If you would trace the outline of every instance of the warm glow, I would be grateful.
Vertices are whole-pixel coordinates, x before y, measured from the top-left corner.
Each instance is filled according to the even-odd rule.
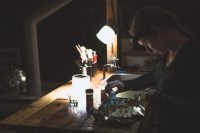
[[[52,94],[52,99],[60,99],[58,98],[65,99],[69,99],[67,93],[68,95],[68,91],[69,89],[65,86],[59,87],[60,89],[60,90],[55,92],[55,93]]]
[[[106,26],[106,25],[102,27],[100,31],[96,34],[97,38],[105,44],[112,44],[114,40],[115,36],[115,33],[113,29],[108,26]]]
[[[85,90],[91,88],[90,77],[90,76],[82,74],[75,74],[77,75],[73,75],[72,78],[72,88],[68,91],[68,95],[72,97],[71,98],[78,100],[78,105],[81,106],[85,106],[86,102],[86,97]]]

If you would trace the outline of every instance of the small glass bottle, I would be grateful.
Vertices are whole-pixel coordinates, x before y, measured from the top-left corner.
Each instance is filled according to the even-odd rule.
[[[96,51],[93,51],[93,56],[92,69],[92,75],[94,78],[97,74],[97,56]]]
[[[91,110],[92,112],[93,106],[93,89],[86,89],[85,93],[86,91],[86,110],[90,112]]]

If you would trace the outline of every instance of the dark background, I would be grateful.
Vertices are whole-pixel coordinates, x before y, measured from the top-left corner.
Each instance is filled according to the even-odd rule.
[[[96,39],[96,34],[98,31],[106,22],[105,0],[76,0],[55,13],[37,24],[39,54],[41,78],[42,81],[63,82],[70,80],[72,75],[78,72],[78,68],[74,62],[75,60],[79,58],[79,55],[75,48],[75,45],[79,44],[97,51],[98,57],[98,66],[101,66],[105,61],[106,46]],[[23,42],[24,44],[23,25],[24,18],[37,8],[52,1],[53,0],[1,0],[0,9],[0,48],[11,47],[20,47],[20,65],[25,68],[26,64],[23,55],[24,53]],[[119,38],[124,38],[128,37],[129,26],[132,16],[136,10],[146,5],[159,5],[168,8],[176,13],[180,18],[186,27],[199,37],[200,37],[200,21],[199,17],[200,7],[199,9],[200,2],[197,0],[119,0],[119,24],[118,28]]]

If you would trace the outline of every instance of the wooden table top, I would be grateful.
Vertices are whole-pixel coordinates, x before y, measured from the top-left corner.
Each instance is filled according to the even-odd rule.
[[[117,132],[124,133],[135,133],[139,127],[140,121],[134,122],[130,128],[126,128],[99,124],[95,120],[93,115],[87,113],[86,108],[77,107],[73,107],[69,106],[69,101],[66,96],[66,91],[71,88],[71,82],[67,82],[67,83],[61,86],[29,105],[1,121],[0,122],[0,132],[3,131],[10,133],[23,133],[28,132],[32,133],[47,132],[45,131],[52,132],[57,132],[61,133],[68,132],[92,132],[105,133],[112,132],[119,133]],[[97,76],[92,78],[91,85],[95,92],[99,89],[99,85],[101,82],[102,77],[102,73],[100,71]]]

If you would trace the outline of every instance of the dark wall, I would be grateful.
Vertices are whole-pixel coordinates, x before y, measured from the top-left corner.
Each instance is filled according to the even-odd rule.
[[[80,58],[78,52],[75,48],[75,45],[79,44],[97,51],[97,54],[102,53],[105,55],[105,45],[98,41],[96,37],[97,31],[106,23],[105,18],[105,1],[103,0],[98,1],[90,0],[74,0],[73,2],[63,8],[47,18],[43,20],[37,24],[39,56],[40,64],[41,80],[46,81],[66,81],[70,80],[72,75],[78,73],[78,67],[76,66],[74,61]],[[0,16],[2,20],[0,22],[0,35],[1,35],[0,39],[1,47],[20,47],[21,51],[21,57],[22,61],[21,65],[26,64],[24,54],[23,54],[25,49],[23,48],[24,38],[24,33],[23,29],[24,19],[37,9],[53,0],[28,0],[30,1],[22,0],[17,1],[13,0],[6,0],[1,2],[0,11]],[[99,56],[99,64],[105,60],[105,56]]]
[[[43,80],[65,81],[72,78],[71,77],[73,74],[78,73],[78,68],[74,61],[81,57],[79,57],[79,54],[75,47],[75,45],[79,44],[86,47],[86,48],[90,48],[96,51],[100,55],[98,61],[100,65],[103,61],[105,57],[103,56],[105,52],[105,45],[96,39],[96,34],[101,27],[106,23],[105,18],[105,1],[83,0],[85,1],[77,1],[73,2],[57,12],[46,19],[40,22],[37,27],[38,31],[38,36],[40,64],[41,74]]]
[[[79,58],[79,55],[75,48],[75,45],[80,44],[97,51],[98,57],[98,62],[100,66],[104,63],[106,50],[105,49],[106,46],[96,39],[96,34],[101,27],[106,23],[105,0],[75,0],[73,2],[47,18],[38,23],[37,27],[38,33],[38,40],[39,54],[41,74],[41,79],[45,81],[63,81],[70,80],[73,74],[77,73],[77,67],[74,62],[75,60]],[[199,5],[200,4],[199,0],[119,0],[119,36],[120,38],[128,36],[129,25],[132,17],[136,10],[146,5],[157,5],[165,7],[170,9],[177,13],[183,21],[186,26],[194,33],[200,38],[200,23],[199,14],[198,14],[200,10]],[[23,25],[22,25],[24,17],[28,15],[35,9],[42,5],[53,0],[2,0],[0,6],[0,43],[1,47],[12,47],[21,46],[23,43]],[[24,49],[22,47],[22,54]],[[21,64],[25,63],[23,60]]]

